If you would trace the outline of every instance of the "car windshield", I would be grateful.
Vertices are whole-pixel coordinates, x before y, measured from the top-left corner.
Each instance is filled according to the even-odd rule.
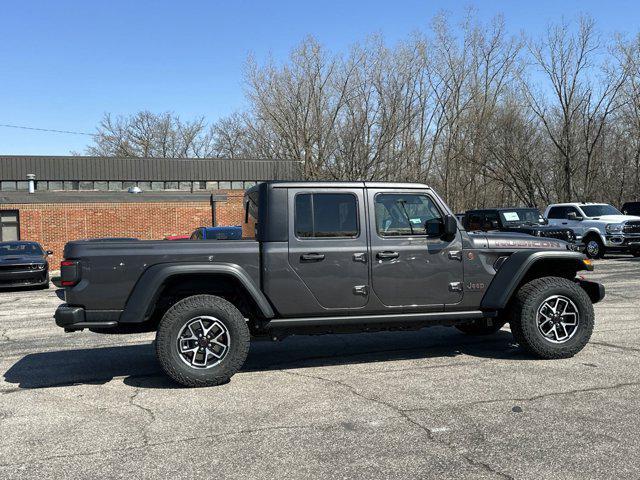
[[[500,211],[500,215],[502,219],[503,223],[510,224],[523,224],[523,223],[540,225],[545,223],[544,219],[538,210],[534,208],[522,208],[518,209],[513,209]]]
[[[10,244],[4,244],[0,245],[0,256],[27,255],[42,255],[44,254],[42,250],[39,245],[32,243],[14,243]]]
[[[607,215],[621,215],[621,212],[614,207],[606,204],[600,205],[583,205],[580,207],[584,213],[588,217],[595,217]]]

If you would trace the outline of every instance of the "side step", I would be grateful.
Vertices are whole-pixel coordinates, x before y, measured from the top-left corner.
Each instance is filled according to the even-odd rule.
[[[460,320],[471,320],[491,317],[495,316],[496,312],[486,312],[479,310],[473,311],[418,313],[384,315],[361,315],[318,317],[282,318],[269,321],[265,326],[268,329],[298,327],[308,327],[338,325],[385,324],[420,322],[439,324],[441,322]]]

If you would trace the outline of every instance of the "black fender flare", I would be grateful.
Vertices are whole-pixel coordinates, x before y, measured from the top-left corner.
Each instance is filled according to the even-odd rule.
[[[268,319],[275,317],[272,307],[266,297],[247,273],[241,266],[229,263],[208,263],[204,264],[182,263],[176,264],[167,263],[154,265],[144,271],[134,288],[126,303],[125,307],[119,319],[119,323],[124,324],[142,323],[148,318],[162,286],[166,280],[177,275],[194,274],[223,274],[233,278],[240,282],[255,302],[264,317]]]
[[[515,290],[527,273],[538,261],[551,259],[552,260],[575,262],[576,271],[588,269],[587,265],[582,261],[586,259],[585,255],[579,252],[567,251],[550,251],[528,250],[520,250],[510,255],[504,263],[502,264],[485,293],[481,303],[481,309],[496,310],[505,308],[512,296]]]

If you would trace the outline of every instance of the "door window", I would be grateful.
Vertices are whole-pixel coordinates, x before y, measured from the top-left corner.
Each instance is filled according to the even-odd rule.
[[[426,235],[425,224],[426,222],[438,219],[442,220],[442,216],[435,204],[429,197],[423,194],[391,194],[376,194],[375,201],[376,227],[378,235],[383,237],[390,236],[407,236]]]
[[[352,194],[334,193],[306,193],[295,195],[295,230],[297,238],[354,238],[359,235],[357,198]]]
[[[549,211],[548,218],[551,219],[566,219],[567,207],[552,207]]]
[[[482,228],[482,230],[488,231],[492,230],[496,230],[499,226],[499,218],[497,212],[486,212],[484,218],[484,222]]]

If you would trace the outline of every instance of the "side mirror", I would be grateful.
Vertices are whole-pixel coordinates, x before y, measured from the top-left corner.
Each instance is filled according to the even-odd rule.
[[[457,222],[454,216],[450,215],[445,215],[444,218],[437,218],[431,219],[425,222],[425,226],[426,236],[429,238],[440,238],[444,240],[450,240],[454,238],[457,232]]]
[[[458,225],[455,216],[446,214],[444,220],[444,231],[441,239],[448,241],[453,240],[457,233],[458,229]]]
[[[52,255],[54,252],[52,250],[48,250],[44,253],[47,253],[45,254],[49,256]]]
[[[491,226],[493,229],[497,229],[499,228],[499,224],[497,220],[493,220],[492,222],[491,220]]]
[[[581,221],[583,220],[583,217],[579,216],[574,212],[570,212],[568,213],[567,214],[567,218],[568,220]]]

